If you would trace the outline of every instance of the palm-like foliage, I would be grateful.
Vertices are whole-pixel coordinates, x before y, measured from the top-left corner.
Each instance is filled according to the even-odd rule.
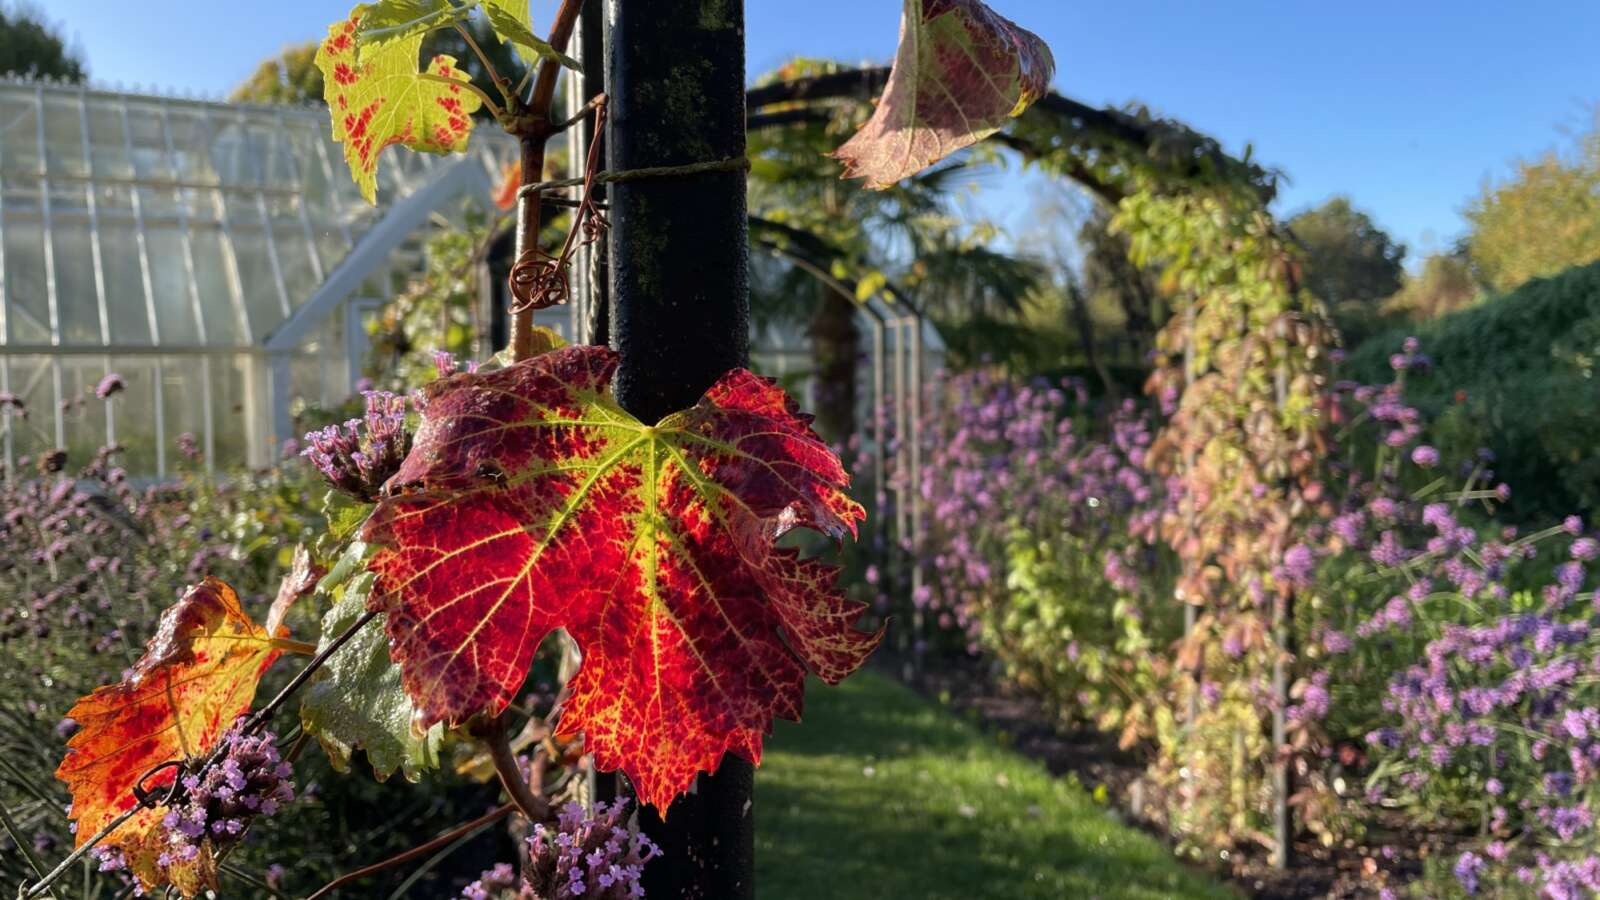
[[[758,325],[810,323],[816,408],[823,431],[840,440],[854,427],[854,387],[861,338],[855,323],[855,304],[874,297],[921,311],[942,328],[956,328],[979,320],[1015,318],[1042,277],[1040,265],[998,248],[1000,231],[963,208],[998,162],[995,149],[982,145],[880,192],[840,179],[840,165],[828,155],[860,125],[870,108],[851,97],[771,105],[751,121],[749,143],[752,166],[749,189],[753,257],[752,314]],[[826,75],[841,69],[832,63],[802,60],[783,67],[763,82]]]

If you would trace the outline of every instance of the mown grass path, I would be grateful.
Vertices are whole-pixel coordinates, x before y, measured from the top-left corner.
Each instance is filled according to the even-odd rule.
[[[757,896],[763,900],[1006,900],[1013,898],[1129,900],[1236,898],[1240,895],[1177,862],[1156,840],[1113,819],[1083,788],[1051,776],[1042,766],[1003,748],[990,736],[879,674],[863,671],[834,689],[815,683],[808,687],[804,725],[779,722],[756,778]]]

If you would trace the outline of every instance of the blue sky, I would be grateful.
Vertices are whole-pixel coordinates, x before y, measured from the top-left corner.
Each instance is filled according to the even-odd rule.
[[[1058,91],[1096,105],[1138,100],[1218,137],[1235,153],[1252,143],[1259,161],[1284,169],[1290,178],[1279,211],[1290,212],[1345,192],[1418,255],[1447,245],[1463,229],[1459,211],[1486,178],[1503,176],[1514,159],[1567,145],[1567,133],[1585,128],[1600,97],[1600,64],[1596,63],[1600,5],[1592,0],[1527,0],[1515,4],[1466,0],[1343,0],[1337,3],[1228,0],[989,0],[996,9],[1040,34],[1055,50]],[[349,4],[311,0],[215,4],[222,17],[197,16],[188,0],[112,3],[105,0],[49,0],[45,9],[83,49],[94,80],[218,96],[243,78],[260,59],[289,43],[314,37]],[[798,54],[884,62],[892,56],[899,13],[897,0],[747,0],[748,66],[753,75]],[[1013,184],[984,206],[1015,228],[1024,227],[1027,188]],[[535,25],[547,24],[553,1],[534,0]]]

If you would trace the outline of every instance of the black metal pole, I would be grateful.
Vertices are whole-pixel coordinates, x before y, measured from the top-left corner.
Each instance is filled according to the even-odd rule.
[[[725,372],[748,362],[747,214],[743,171],[721,171],[618,183],[611,185],[611,340],[622,356],[615,391],[622,406],[647,423],[691,405]],[[613,171],[741,159],[745,153],[743,0],[609,0],[607,161]],[[729,755],[715,774],[701,776],[693,790],[673,804],[665,820],[646,809],[641,816],[644,830],[665,852],[645,869],[645,889],[651,900],[753,900],[753,772],[750,764]]]

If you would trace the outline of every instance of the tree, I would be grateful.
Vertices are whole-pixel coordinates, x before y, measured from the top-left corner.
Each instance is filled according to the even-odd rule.
[[[244,102],[270,104],[297,104],[321,99],[323,95],[323,75],[314,63],[318,42],[310,41],[285,48],[279,55],[263,61],[247,79],[227,95],[230,102]]]
[[[1486,184],[1464,213],[1472,227],[1467,240],[1471,260],[1480,278],[1493,291],[1504,293],[1533,277],[1553,275],[1569,267],[1600,259],[1600,126],[1578,139],[1575,153],[1550,152],[1536,160],[1518,162],[1516,174],[1505,182]]]
[[[1403,286],[1405,246],[1394,241],[1364,212],[1353,207],[1348,196],[1335,196],[1319,207],[1301,212],[1286,223],[1304,249],[1303,279],[1305,287],[1323,302],[1338,324],[1352,339],[1370,332],[1380,304]]]
[[[1384,312],[1400,315],[1413,322],[1432,320],[1472,306],[1483,297],[1473,275],[1472,265],[1465,253],[1460,251],[1448,254],[1434,254],[1427,257],[1420,274],[1407,277],[1402,289],[1384,303]]]
[[[80,51],[69,47],[59,33],[58,27],[44,19],[40,13],[29,5],[19,4],[10,8],[0,5],[0,74],[10,73],[32,78],[46,77],[76,83],[82,82],[87,74]]]

